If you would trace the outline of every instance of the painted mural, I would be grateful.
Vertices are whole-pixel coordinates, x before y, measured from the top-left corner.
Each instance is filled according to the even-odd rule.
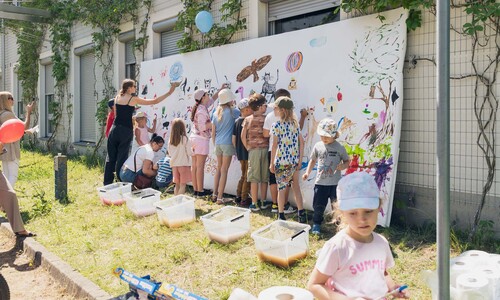
[[[379,217],[379,224],[389,226],[395,182],[401,125],[403,80],[402,72],[406,47],[406,12],[400,9],[384,13],[385,21],[381,22],[375,15],[371,15],[278,35],[261,38],[185,54],[180,54],[141,63],[140,96],[150,98],[166,93],[171,82],[181,82],[180,86],[172,96],[157,105],[138,108],[147,114],[150,122],[157,117],[156,132],[167,140],[170,134],[169,125],[174,118],[182,118],[186,123],[188,134],[191,130],[190,114],[194,103],[193,94],[198,89],[205,89],[211,95],[224,84],[228,85],[239,100],[255,92],[263,94],[270,102],[274,101],[274,91],[279,88],[287,88],[291,93],[297,116],[303,108],[307,114],[302,131],[305,143],[302,171],[306,169],[312,147],[320,140],[315,130],[321,118],[330,117],[338,122],[341,134],[339,140],[347,149],[352,161],[345,173],[366,172],[373,175],[380,189],[380,194],[384,202]],[[225,192],[234,194],[240,174],[240,164],[234,156]],[[301,182],[305,208],[312,210],[312,197],[314,178],[314,171],[307,181]],[[212,188],[217,158],[212,154],[208,157],[205,169],[205,188]],[[208,110],[214,111],[217,103]],[[289,201],[294,202],[292,194]]]

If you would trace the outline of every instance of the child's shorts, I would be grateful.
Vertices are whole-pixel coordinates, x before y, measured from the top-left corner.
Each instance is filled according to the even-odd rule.
[[[185,184],[192,181],[191,174],[191,167],[187,166],[181,166],[177,167],[172,167],[173,177],[173,182],[177,184]]]
[[[194,149],[193,154],[196,155],[208,155],[209,153],[209,139],[207,139],[200,137],[191,137],[191,142],[193,146]]]
[[[249,151],[249,156],[248,160],[249,162],[248,166],[247,181],[254,183],[267,183],[269,180],[269,165],[267,153],[267,147],[262,149],[254,149]]]
[[[293,181],[293,176],[296,171],[297,167],[296,165],[283,165],[281,166],[275,166],[275,174],[278,187],[278,190],[282,190],[286,188],[287,185]]]
[[[215,155],[218,156],[222,155],[223,156],[233,156],[235,153],[235,147],[232,145],[226,145],[220,144],[215,146]]]

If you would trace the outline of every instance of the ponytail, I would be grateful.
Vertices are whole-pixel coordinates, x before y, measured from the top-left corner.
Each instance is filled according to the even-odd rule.
[[[202,100],[196,100],[195,99],[196,103],[192,110],[190,119],[191,119],[192,122],[194,122],[194,118],[199,105],[200,105],[201,101]]]

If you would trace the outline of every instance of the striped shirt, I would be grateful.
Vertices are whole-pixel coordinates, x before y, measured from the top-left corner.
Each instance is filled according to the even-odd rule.
[[[171,182],[173,178],[172,171],[170,164],[170,157],[166,156],[164,158],[158,161],[158,171],[156,177],[156,181],[164,183]]]

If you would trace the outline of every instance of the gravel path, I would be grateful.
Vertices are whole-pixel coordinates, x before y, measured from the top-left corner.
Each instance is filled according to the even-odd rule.
[[[27,256],[23,254],[22,241],[10,237],[4,232],[0,230],[0,261],[1,273],[5,278],[9,285],[11,297],[12,300],[19,299],[42,299],[51,300],[55,299],[66,300],[75,299],[67,294],[63,288],[55,281],[45,269],[34,266],[32,262]]]

